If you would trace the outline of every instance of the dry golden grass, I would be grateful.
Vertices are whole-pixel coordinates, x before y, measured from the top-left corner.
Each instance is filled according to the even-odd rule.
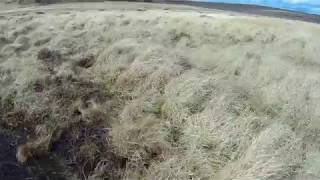
[[[108,171],[112,166],[117,167],[111,170],[124,179],[181,179],[246,180],[250,179],[279,180],[320,177],[318,161],[319,157],[320,74],[319,67],[320,29],[318,25],[276,19],[208,14],[204,16],[197,12],[173,12],[168,13],[164,10],[130,11],[112,10],[114,11],[96,11],[74,12],[68,14],[51,12],[40,16],[28,14],[22,17],[14,16],[0,20],[0,93],[2,104],[0,123],[12,128],[30,128],[34,131],[41,125],[45,125],[48,135],[57,129],[68,130],[72,128],[76,136],[78,130],[84,127],[91,129],[98,126],[109,129],[107,138],[100,138],[78,146],[80,159],[90,160],[90,172],[86,171],[84,177],[91,179],[101,179],[113,176]],[[49,118],[45,119],[41,114],[44,106],[50,109]],[[113,151],[116,161],[111,159],[104,151]],[[31,114],[36,112],[44,118],[38,118],[39,122]],[[122,164],[116,164],[120,159],[126,162]],[[19,116],[20,109],[27,113]],[[57,132],[54,142],[61,136]],[[25,122],[35,122],[28,127]],[[94,131],[89,135],[100,134]],[[34,134],[37,138],[45,136]],[[49,48],[41,51],[45,47]]]

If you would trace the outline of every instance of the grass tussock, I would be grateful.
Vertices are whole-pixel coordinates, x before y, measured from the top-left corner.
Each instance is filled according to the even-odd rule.
[[[71,60],[61,55],[58,50],[52,50],[45,48],[39,51],[37,57],[40,64],[39,68],[46,76],[40,78],[30,82],[22,92],[37,99],[39,105],[38,109],[33,109],[26,104],[18,105],[21,100],[15,94],[9,94],[3,101],[3,107],[8,107],[2,109],[3,118],[1,123],[5,127],[20,131],[26,131],[29,135],[26,143],[18,147],[17,154],[17,159],[22,163],[26,163],[34,158],[40,158],[52,152],[60,154],[69,161],[78,171],[80,177],[85,178],[89,177],[101,160],[109,160],[115,163],[109,162],[108,173],[104,173],[104,177],[111,177],[115,178],[121,174],[118,171],[125,161],[113,153],[112,147],[107,144],[108,132],[106,129],[110,127],[111,121],[108,117],[108,112],[115,105],[112,101],[112,95],[108,93],[108,89],[104,86],[78,76],[81,71],[93,65],[94,61],[93,55],[89,55],[78,60]],[[63,63],[68,63],[70,68],[66,74],[59,74],[60,67]],[[116,161],[124,161],[122,164]]]
[[[16,21],[0,20],[1,52],[0,69],[1,125],[10,129],[24,131],[29,135],[26,143],[20,146],[17,156],[21,163],[51,153],[58,153],[77,169],[80,178],[93,180],[108,179],[158,179],[245,180],[249,179],[280,180],[294,180],[302,177],[319,179],[319,122],[319,57],[319,26],[305,23],[298,30],[294,24],[275,19],[234,17],[218,14],[203,16],[197,12],[167,12],[159,10],[116,12],[95,11],[53,15],[48,13],[20,23],[18,28]],[[48,28],[46,22],[51,22],[53,28]],[[2,27],[11,28],[11,34]]]

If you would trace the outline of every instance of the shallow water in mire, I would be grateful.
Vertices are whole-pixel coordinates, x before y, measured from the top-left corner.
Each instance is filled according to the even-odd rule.
[[[66,166],[62,159],[54,154],[50,154],[50,156],[43,158],[39,159],[35,159],[29,162],[25,165],[20,164],[16,159],[16,152],[17,146],[23,142],[23,136],[0,128],[0,179],[3,180],[68,180],[77,179],[73,177],[71,168]]]

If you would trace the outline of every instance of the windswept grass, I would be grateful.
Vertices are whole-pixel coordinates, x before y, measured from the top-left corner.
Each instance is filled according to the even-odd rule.
[[[197,12],[169,12],[160,10],[138,11],[114,11],[109,12],[95,11],[64,13],[50,13],[39,16],[25,15],[29,20],[16,16],[0,20],[0,73],[1,125],[10,129],[27,131],[29,135],[28,141],[19,148],[18,157],[21,162],[55,152],[71,158],[82,179],[172,179],[253,180],[257,179],[270,180],[318,179],[320,175],[318,163],[320,130],[319,123],[319,91],[320,87],[319,54],[320,30],[317,25],[265,18],[237,17],[218,14],[203,16]],[[72,153],[63,154],[67,150]]]

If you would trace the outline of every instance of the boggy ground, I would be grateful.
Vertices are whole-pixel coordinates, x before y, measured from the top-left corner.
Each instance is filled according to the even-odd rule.
[[[2,100],[1,113],[1,124],[4,128],[23,133],[29,135],[27,141],[18,147],[16,156],[20,163],[27,163],[37,158],[39,163],[51,162],[42,158],[55,153],[60,159],[64,159],[64,163],[74,168],[82,179],[86,178],[96,169],[99,162],[105,178],[118,179],[120,175],[119,169],[125,167],[126,160],[114,154],[112,147],[108,145],[108,136],[110,125],[107,118],[111,113],[106,113],[121,101],[113,102],[112,97],[113,97],[103,85],[94,83],[87,80],[70,76],[57,75],[56,69],[64,62],[69,61],[58,51],[45,48],[38,52],[37,59],[40,66],[40,71],[45,72],[46,76],[41,77],[28,85],[24,91],[30,95],[35,95],[40,106],[36,109],[32,109],[28,106],[20,107],[16,107],[16,92],[12,91]],[[91,67],[95,62],[95,57],[92,55],[88,55],[73,62],[71,71],[76,74],[81,73],[81,69]],[[47,179],[54,179],[58,177],[52,177],[46,173]],[[52,169],[54,171],[62,170],[62,168],[56,170]]]
[[[19,163],[16,159],[15,153],[16,151],[16,147],[18,143],[17,138],[9,133],[2,129],[0,131],[0,178],[3,179],[13,180],[16,179],[24,179],[30,177],[30,176],[27,170],[22,166]]]
[[[1,127],[24,137],[17,145],[17,154],[10,150],[12,160],[22,172],[35,159],[45,169],[41,159],[54,157],[68,167],[76,179],[182,179],[245,180],[264,179],[268,180],[319,179],[319,97],[320,88],[319,55],[320,30],[319,25],[302,22],[261,17],[241,16],[231,16],[223,12],[191,11],[179,9],[150,8],[121,3],[109,5],[107,10],[103,8],[87,10],[85,6],[78,9],[67,9],[58,5],[44,8],[38,7],[8,12],[0,17],[0,65]]]

